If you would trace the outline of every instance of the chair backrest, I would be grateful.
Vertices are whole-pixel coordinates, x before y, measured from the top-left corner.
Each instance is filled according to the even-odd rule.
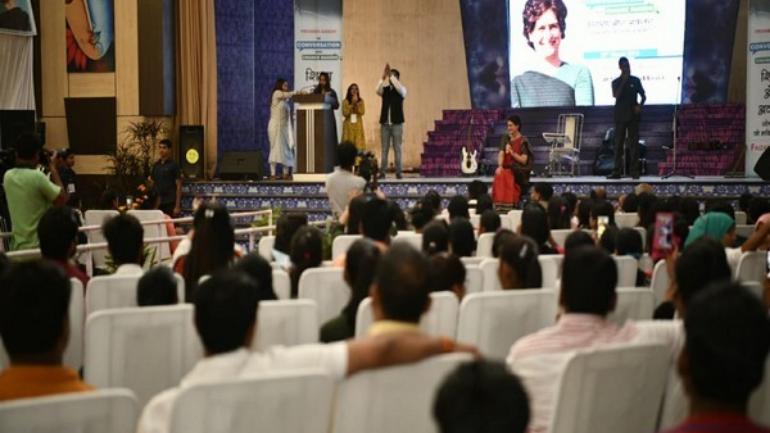
[[[639,223],[639,217],[637,213],[619,212],[615,214],[615,221],[618,228],[631,228],[636,227]]]
[[[126,389],[105,389],[94,392],[73,393],[11,401],[0,403],[0,432],[68,433],[135,433],[139,409],[136,399],[132,392]]]
[[[273,281],[273,289],[275,293],[279,300],[287,300],[291,298],[291,280],[289,274],[285,270],[281,269],[273,269],[272,273]]]
[[[316,302],[318,309],[318,324],[324,324],[329,320],[337,316],[348,302],[351,296],[351,290],[346,283],[343,276],[344,270],[340,268],[312,268],[303,272],[300,278],[298,292],[299,298],[304,299],[310,299]]]
[[[483,275],[483,292],[499,291],[502,290],[501,284],[498,275],[499,259],[495,258],[490,258],[481,262],[479,266]]]
[[[68,313],[70,330],[69,340],[63,356],[63,363],[77,371],[83,366],[83,344],[85,321],[85,307],[84,288],[80,280],[73,278],[71,280],[71,293]]]
[[[115,210],[87,210],[84,215],[85,225],[90,226],[101,226],[104,222],[104,221],[120,214]],[[92,251],[94,266],[98,268],[104,268],[106,264],[106,257],[109,253],[106,249]],[[88,241],[89,244],[107,242],[100,229],[86,232]]]
[[[474,266],[478,266],[483,260],[487,258],[487,257],[474,256],[472,257],[460,257],[461,262],[466,266],[466,267],[470,265]]]
[[[565,243],[566,239],[574,230],[572,229],[557,229],[555,230],[551,230],[551,236],[557,245],[563,247]]]
[[[517,226],[514,226],[515,222],[515,218],[509,215],[500,215],[501,224],[501,228],[502,228],[514,231],[517,229]]]
[[[484,257],[493,258],[493,252],[492,250],[495,233],[483,233],[478,237],[476,255],[478,257]]]
[[[738,281],[743,282],[751,282],[764,283],[766,276],[766,261],[767,253],[763,251],[753,251],[751,252],[744,252],[741,256],[735,271],[735,276]]]
[[[257,330],[254,336],[252,347],[258,350],[264,350],[276,345],[287,346],[318,342],[319,334],[319,325],[317,321],[317,308],[315,302],[307,299],[298,299],[294,300],[261,301],[258,308],[257,321]]]
[[[756,389],[751,398],[749,404],[749,416],[757,423],[767,428],[770,428],[770,354],[765,362],[765,370],[762,384]]]
[[[480,225],[480,221],[481,215],[477,214],[471,214],[470,217],[470,221],[474,229],[478,229]]]
[[[170,306],[131,308],[99,311],[89,316],[86,322],[85,345],[85,381],[96,387],[126,387],[133,391],[142,406],[154,395],[168,388],[177,386],[182,378],[202,356],[203,350],[193,325],[193,306],[186,304]]]
[[[559,114],[559,123],[558,132],[565,135],[564,148],[572,148],[576,150],[580,149],[581,134],[583,117],[582,114],[577,113],[575,114]]]
[[[127,213],[134,216],[140,221],[157,221],[165,219],[165,214],[159,210],[131,210]],[[167,237],[168,233],[166,229],[166,223],[148,224],[143,225],[144,231],[144,239]],[[169,242],[163,242],[153,245],[157,252],[155,257],[158,262],[171,258]]]
[[[511,218],[510,221],[511,227],[510,225],[509,229],[515,232],[518,228],[519,224],[520,225],[523,212],[522,210],[510,210],[507,215]]]
[[[614,311],[608,317],[608,319],[620,325],[624,324],[628,320],[651,320],[655,306],[653,293],[651,289],[647,288],[642,288],[626,287],[626,288],[616,288],[617,303]]]
[[[629,256],[613,256],[617,267],[618,278],[617,287],[636,287],[637,273],[639,269],[638,261],[634,258]]]
[[[479,265],[466,264],[466,279],[465,284],[466,294],[475,293],[479,293],[483,291],[484,275]]]
[[[419,251],[423,250],[422,249],[422,234],[418,233],[410,232],[398,232],[400,233],[393,238],[393,243],[400,242],[405,242],[407,243]]]
[[[661,260],[655,264],[652,274],[651,283],[651,288],[653,291],[656,305],[664,301],[666,291],[667,291],[670,283],[665,260]]]
[[[272,262],[273,258],[272,252],[275,241],[275,236],[270,235],[266,235],[261,237],[258,243],[258,251],[259,255],[266,259],[267,261]]]
[[[557,281],[559,281],[561,277],[561,271],[563,259],[563,256],[559,255],[539,255],[538,260],[541,268],[542,278],[542,287],[557,290]]]
[[[629,433],[650,433],[655,431],[658,411],[662,400],[669,366],[670,350],[661,345],[619,345],[577,352],[569,361],[562,376],[551,423],[551,433],[605,433],[622,431]]]
[[[257,378],[229,380],[215,383],[195,385],[184,389],[174,403],[170,416],[170,433],[251,433],[255,431],[309,433],[326,430],[330,422],[334,389],[333,378],[320,372],[310,371],[267,373]]]
[[[556,292],[545,289],[532,289],[530,290],[512,290],[471,294],[466,296],[461,303],[458,323],[457,340],[476,345],[482,354],[488,357],[502,359],[506,357],[512,345],[520,338],[555,323],[557,309]]]
[[[142,275],[109,275],[105,276],[92,277],[89,281],[86,293],[86,317],[96,311],[105,309],[137,307],[137,284]],[[174,276],[177,286],[177,294],[179,304],[185,302],[185,285],[183,277],[175,273]]]
[[[736,224],[736,234],[741,237],[745,238],[749,238],[753,233],[755,228],[754,225],[738,224]]]
[[[431,300],[431,305],[428,311],[422,315],[419,326],[428,335],[454,337],[456,334],[459,303],[455,294],[451,292],[434,292],[430,294]],[[374,320],[371,302],[371,298],[367,297],[358,306],[356,318],[356,337],[361,337],[366,336]]]
[[[735,211],[735,220],[736,224],[741,225],[746,225],[747,223],[747,213],[743,211]]]
[[[336,259],[338,257],[344,255],[353,243],[363,237],[360,235],[339,235],[335,237],[332,243],[332,258]]]
[[[393,433],[416,432],[429,433],[438,431],[431,416],[434,395],[444,377],[458,365],[471,359],[469,354],[449,354],[430,358],[418,363],[369,371],[357,374],[341,383],[338,387],[332,429],[333,433],[358,433],[364,430],[368,433]]]

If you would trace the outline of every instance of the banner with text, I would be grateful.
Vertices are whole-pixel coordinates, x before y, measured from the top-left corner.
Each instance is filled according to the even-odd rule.
[[[761,155],[770,145],[770,0],[750,0],[749,11],[747,67],[746,140],[747,149],[746,154],[746,176],[758,177],[754,170],[754,166]]]
[[[322,72],[328,72],[331,78],[331,86],[337,93],[340,103],[345,94],[345,89],[342,89],[341,65],[342,49],[342,0],[294,0],[295,15],[294,28],[295,35],[294,40],[294,83],[295,89],[307,89],[314,86],[318,83],[318,75]],[[336,114],[338,135],[341,133],[341,117]]]

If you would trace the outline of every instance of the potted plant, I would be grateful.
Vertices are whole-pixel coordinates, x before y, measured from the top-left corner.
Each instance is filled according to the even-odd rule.
[[[138,188],[142,186],[150,174],[155,160],[158,141],[167,134],[168,130],[165,120],[161,119],[147,118],[137,122],[131,122],[122,132],[123,138],[117,146],[114,152],[107,154],[110,164],[108,168],[113,176],[107,187],[113,189],[119,196],[123,197],[135,194]]]

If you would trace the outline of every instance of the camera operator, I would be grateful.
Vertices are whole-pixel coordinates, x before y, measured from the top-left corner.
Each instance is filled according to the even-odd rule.
[[[44,151],[39,137],[33,133],[23,133],[17,141],[16,152],[16,166],[5,173],[3,184],[8,204],[12,227],[11,250],[38,248],[37,226],[42,216],[52,205],[57,206],[64,205],[70,197],[62,183],[58,170],[58,163],[55,153],[49,154]],[[50,172],[50,178],[40,170],[40,165],[47,166]]]
[[[343,141],[337,148],[337,159],[338,165],[335,169],[335,171],[327,176],[325,187],[332,209],[334,215],[339,216],[347,206],[351,198],[363,192],[367,182],[364,178],[357,176],[353,173],[353,169],[358,150],[352,142],[348,141]]]

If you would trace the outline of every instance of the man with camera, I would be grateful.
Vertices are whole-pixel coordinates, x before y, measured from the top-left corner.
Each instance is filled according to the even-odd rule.
[[[24,133],[18,139],[16,149],[16,160],[15,167],[7,171],[3,179],[3,184],[10,214],[12,227],[11,250],[31,249],[38,247],[37,226],[42,216],[52,205],[57,206],[64,205],[69,197],[59,175],[56,155],[44,151],[39,137],[33,133]],[[50,172],[50,178],[41,170],[40,166],[47,167]]]
[[[367,182],[363,177],[356,176],[353,172],[353,169],[358,152],[354,144],[349,141],[343,141],[337,148],[337,159],[338,165],[335,169],[335,171],[327,176],[325,187],[334,215],[339,216],[344,211],[352,197],[363,192]]]

